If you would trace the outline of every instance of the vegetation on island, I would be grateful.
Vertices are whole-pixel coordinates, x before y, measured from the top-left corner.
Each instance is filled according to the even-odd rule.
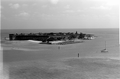
[[[85,40],[86,39],[87,40],[94,39],[94,35],[93,34],[89,34],[81,33],[82,32],[78,33],[77,30],[75,33],[71,32],[63,33],[65,32],[60,32],[56,33],[52,32],[48,33],[31,33],[27,34],[23,33],[17,34],[18,33],[14,34],[9,34],[9,39],[12,40],[35,40],[49,43],[49,41],[69,41],[67,40],[71,41],[69,40],[80,39]]]

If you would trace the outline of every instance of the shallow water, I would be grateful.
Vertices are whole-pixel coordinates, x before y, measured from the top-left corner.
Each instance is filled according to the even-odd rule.
[[[5,42],[4,37],[7,37],[9,33],[32,32],[39,32],[39,30],[16,30],[2,31],[2,42],[1,42],[3,50],[3,57],[4,69],[7,70],[7,73],[9,77],[9,79],[120,79],[120,60],[116,60],[116,59],[120,59],[119,48],[119,37],[118,29],[82,29],[78,30],[76,29],[72,30],[68,29],[70,30],[63,29],[65,30],[54,30],[50,29],[52,30],[42,30],[40,31],[46,32],[55,31],[53,32],[60,31],[73,31],[75,32],[76,30],[80,32],[88,33],[92,33],[96,35],[97,36],[99,36],[93,40],[84,40],[84,42],[82,43],[73,44],[63,45],[49,45],[33,43],[26,41],[6,41]],[[104,50],[105,39],[107,43],[107,45],[108,53],[102,53],[100,52],[103,48]],[[78,58],[77,56],[79,52],[80,57]],[[58,49],[58,46],[60,46],[60,49]],[[112,60],[108,58],[113,58]]]
[[[74,29],[64,29],[58,30],[60,29],[54,30],[55,29],[43,30],[37,30],[33,29],[35,30],[2,30],[2,42],[3,40],[2,46],[4,50],[3,51],[3,61],[6,62],[20,61],[31,60],[37,60],[41,59],[50,60],[55,60],[60,58],[71,57],[77,57],[78,52],[80,55],[80,57],[106,57],[119,58],[119,33],[118,29],[78,29],[80,30]],[[66,31],[75,32],[75,31],[87,33],[92,33],[98,37],[93,40],[84,40],[84,42],[82,43],[72,44],[64,45],[60,45],[60,50],[58,49],[58,45],[46,45],[34,43],[26,42],[27,41],[15,42],[7,42],[4,40],[3,39],[5,37],[10,33],[14,33],[27,32],[27,33],[34,32],[36,33],[40,31],[41,32],[51,32],[51,31],[55,32]],[[105,47],[105,40],[107,44],[106,45],[109,52],[110,53],[103,53],[99,52]]]
[[[43,60],[33,61],[26,61],[18,62],[14,62],[9,65],[9,78],[12,79],[43,79],[119,79],[120,77],[120,67],[119,60],[108,59],[102,58],[65,58],[67,59],[63,59],[56,62],[48,62]]]

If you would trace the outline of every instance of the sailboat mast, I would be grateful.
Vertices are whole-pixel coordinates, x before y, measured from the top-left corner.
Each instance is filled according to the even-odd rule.
[[[105,42],[105,50],[106,48],[106,40]]]

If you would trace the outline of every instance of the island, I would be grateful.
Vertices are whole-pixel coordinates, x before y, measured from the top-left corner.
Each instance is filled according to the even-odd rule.
[[[86,34],[81,32],[79,33],[76,31],[75,33],[71,32],[66,32],[68,33],[63,32],[59,32],[57,33],[53,32],[47,33],[40,33],[42,32],[36,33],[23,33],[17,34],[19,33],[13,34],[9,34],[9,39],[10,41],[15,40],[28,40],[41,41],[41,44],[61,44],[61,45],[65,44],[69,44],[83,42],[83,40],[91,40],[95,38],[96,37],[92,34]]]

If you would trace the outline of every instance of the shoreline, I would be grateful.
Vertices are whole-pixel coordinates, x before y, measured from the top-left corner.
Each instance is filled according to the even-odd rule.
[[[71,40],[67,41],[52,41],[48,43],[38,43],[41,44],[47,44],[50,45],[48,44],[53,45],[64,45],[71,44],[82,43],[85,41],[81,40],[77,41]]]
[[[45,42],[32,40],[27,40],[23,41],[19,40],[15,41],[17,40],[12,41],[6,40],[8,41],[4,40],[6,41],[1,41],[1,44],[9,44],[22,43],[32,43],[41,44],[54,45],[63,45],[70,44],[83,43],[85,41],[83,40],[74,40],[60,41],[55,41]]]

